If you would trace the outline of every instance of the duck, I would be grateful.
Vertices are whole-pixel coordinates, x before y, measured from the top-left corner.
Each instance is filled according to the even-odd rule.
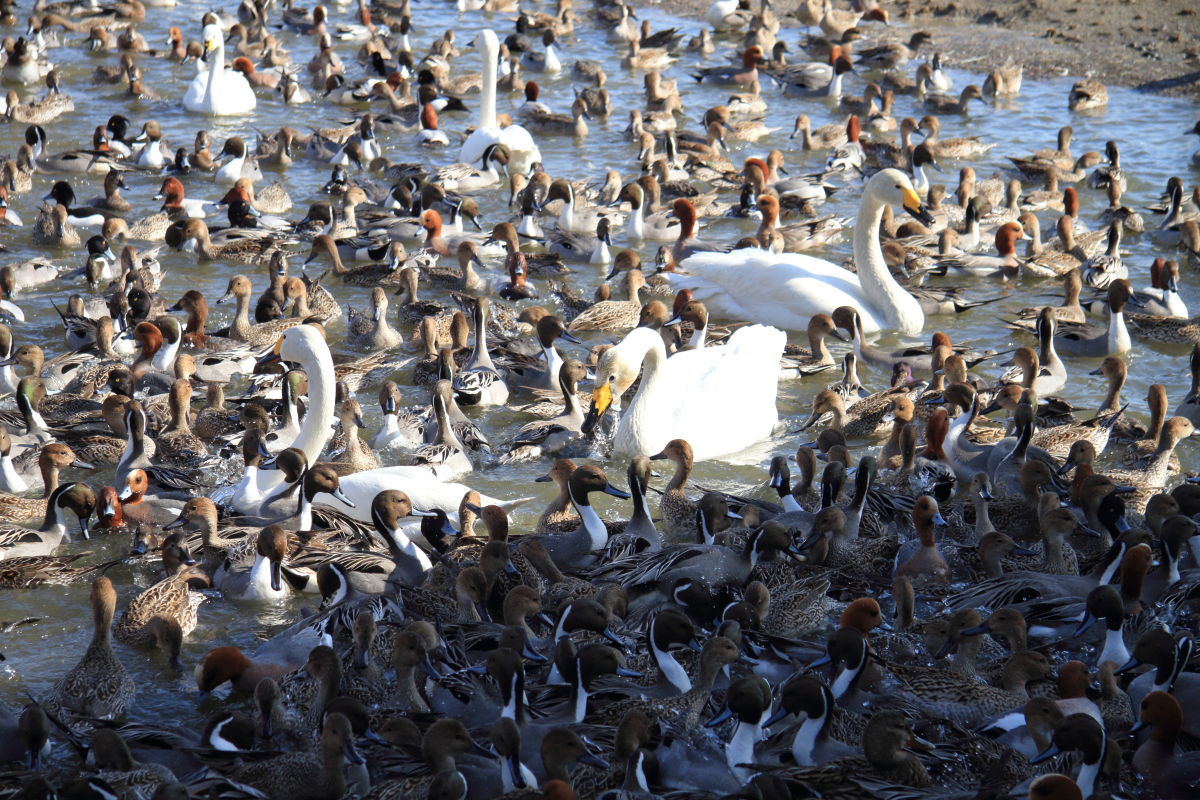
[[[1056,348],[1067,354],[1081,356],[1100,357],[1128,352],[1132,344],[1125,318],[1124,311],[1127,305],[1139,306],[1140,300],[1136,297],[1129,280],[1117,279],[1108,284],[1106,303],[1109,310],[1109,323],[1101,330],[1085,329],[1081,332],[1067,331],[1059,331],[1055,339]]]
[[[219,26],[210,23],[202,30],[202,50],[209,69],[197,74],[188,87],[183,99],[184,108],[190,112],[216,116],[226,116],[244,114],[254,111],[257,101],[252,88],[244,75],[235,70],[225,72],[224,36]]]
[[[213,576],[213,585],[228,598],[259,601],[275,601],[287,596],[291,590],[283,582],[283,562],[288,552],[287,535],[280,525],[271,525],[262,529],[257,537],[254,553],[247,564],[244,560],[232,564],[228,558]]]
[[[113,651],[111,628],[115,610],[117,596],[111,580],[105,576],[93,581],[90,598],[93,620],[93,634],[91,642],[79,662],[54,684],[47,699],[48,706],[76,715],[104,720],[120,719],[131,704],[136,693],[135,682]]]
[[[619,418],[613,444],[614,452],[647,456],[660,452],[669,440],[681,437],[690,443],[698,461],[732,453],[768,436],[777,419],[775,404],[779,355],[783,352],[784,334],[776,328],[754,324],[736,330],[723,347],[692,350],[666,360],[662,338],[654,329],[636,328],[608,353],[631,365],[642,363],[645,371],[637,394]],[[602,362],[584,429],[587,434],[612,405],[617,366],[611,359],[607,367]],[[737,416],[729,419],[730,425],[714,428],[710,423],[713,414],[729,408],[738,408]]]
[[[230,339],[254,345],[264,345],[275,340],[285,331],[293,327],[303,324],[305,320],[301,318],[292,318],[278,319],[263,323],[250,323],[249,312],[253,287],[249,278],[243,275],[235,275],[228,283],[226,293],[216,301],[220,304],[232,297],[237,304],[234,318],[228,330]]]
[[[78,520],[81,534],[87,539],[89,535],[88,521],[96,507],[95,495],[86,484],[68,483],[60,486],[47,498],[45,517],[40,529],[31,529],[9,525],[0,528],[0,557],[7,558],[49,555],[57,549],[66,533],[66,512],[70,511]]]
[[[1016,241],[1027,237],[1021,223],[1013,221],[1005,223],[996,229],[995,240],[997,256],[968,253],[936,257],[935,263],[948,269],[974,275],[1011,277],[1018,272],[1022,262],[1016,255]]]
[[[1177,261],[1158,257],[1151,263],[1151,286],[1147,289],[1136,290],[1135,298],[1143,303],[1141,313],[1176,318],[1189,318],[1187,306],[1179,293],[1179,270]]]
[[[623,301],[609,300],[596,303],[575,317],[567,326],[567,332],[574,335],[587,331],[604,330],[621,331],[636,327],[639,321],[642,304],[638,294],[647,283],[643,274],[639,269],[630,269],[624,273],[629,298]]]
[[[387,319],[388,302],[386,293],[382,287],[376,285],[372,290],[369,313],[356,312],[352,306],[349,310],[349,325],[347,341],[374,350],[395,348],[402,340],[402,336],[391,327]]]
[[[878,228],[885,204],[899,204],[921,221],[932,221],[907,176],[894,168],[879,172],[867,182],[854,231],[855,262],[860,270],[856,276],[829,262],[798,254],[771,254],[756,250],[697,254],[679,262],[677,270],[666,273],[673,288],[688,288],[714,312],[733,319],[751,319],[788,329],[803,330],[814,313],[829,313],[831,306],[849,305],[858,308],[866,334],[886,329],[909,335],[918,334],[924,326],[924,315],[919,302],[892,279],[878,243]]]
[[[146,589],[132,599],[114,628],[113,635],[120,642],[135,646],[148,646],[163,638],[156,628],[164,623],[178,628],[178,636],[185,637],[195,629],[197,622],[197,608],[207,597],[189,589],[187,574],[182,568],[197,564],[185,544],[183,534],[175,533],[165,539],[160,547],[167,577]],[[177,652],[168,654],[173,669],[181,671]]]
[[[626,233],[629,238],[636,241],[661,242],[675,241],[679,236],[681,221],[664,212],[647,214],[645,189],[639,181],[623,186],[618,196],[618,200],[628,202],[631,210],[626,225]]]
[[[1180,754],[1176,752],[1176,742],[1183,726],[1184,713],[1179,700],[1169,692],[1155,690],[1141,700],[1137,722],[1131,730],[1136,733],[1149,727],[1150,735],[1135,751],[1132,763],[1133,768],[1148,781],[1158,795],[1164,797],[1184,797],[1200,771],[1200,762],[1190,754]]]
[[[274,232],[268,230],[227,228],[219,231],[214,241],[208,226],[203,219],[184,219],[172,223],[164,233],[164,242],[173,249],[195,252],[198,261],[217,261],[226,260],[244,263],[256,263],[267,260],[277,245]]]
[[[159,191],[153,198],[164,200],[161,210],[167,212],[168,216],[174,219],[181,216],[202,219],[206,217],[210,206],[215,210],[217,204],[213,202],[185,197],[185,187],[177,177],[169,176],[163,180]]]
[[[475,343],[471,355],[466,364],[454,377],[453,386],[456,399],[464,405],[502,405],[508,400],[509,390],[504,378],[492,361],[487,344],[487,319],[491,301],[484,296],[476,298],[474,312]]]
[[[27,520],[39,517],[45,517],[47,509],[47,500],[59,486],[59,471],[64,468],[95,469],[92,465],[79,459],[67,444],[59,442],[50,442],[42,446],[38,456],[37,463],[43,487],[43,498],[24,498],[7,492],[0,495],[0,520],[7,522]],[[23,485],[23,490],[30,488],[29,483],[22,478],[14,487]],[[3,436],[7,439],[7,431]]]
[[[1092,79],[1083,79],[1073,84],[1068,94],[1068,109],[1074,112],[1095,111],[1106,107],[1108,103],[1107,89],[1102,82]]]
[[[344,795],[347,790],[346,765],[353,767],[366,763],[356,748],[354,731],[349,720],[342,713],[334,712],[324,717],[317,752],[304,751],[288,753],[264,760],[245,763],[233,772],[234,779],[261,791],[273,800],[288,798],[307,798],[311,800],[323,800]]]

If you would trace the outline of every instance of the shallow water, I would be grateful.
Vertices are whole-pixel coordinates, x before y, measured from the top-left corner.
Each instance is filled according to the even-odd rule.
[[[1108,138],[1119,142],[1130,181],[1125,203],[1136,208],[1156,200],[1169,175],[1181,175],[1189,189],[1200,177],[1188,164],[1196,141],[1182,135],[1198,117],[1195,103],[1111,88],[1108,112],[1094,116],[1070,115],[1065,106],[1071,78],[1041,82],[1025,81],[1022,97],[997,108],[973,102],[969,118],[943,118],[943,137],[977,134],[1002,141],[987,157],[972,162],[982,179],[1009,165],[1006,158],[1053,145],[1057,128],[1068,122],[1075,127],[1074,153],[1101,149]],[[116,57],[90,55],[77,44],[80,34],[65,34],[67,45],[49,52],[77,109],[47,126],[51,153],[81,146],[112,113],[124,113],[138,124],[150,118],[160,121],[171,149],[190,146],[197,129],[209,129],[217,152],[226,137],[275,131],[281,124],[322,126],[350,120],[354,110],[319,106],[283,107],[277,95],[261,92],[253,117],[212,119],[184,113],[180,100],[194,69],[147,57],[137,59],[145,71],[144,83],[169,99],[157,103],[127,102],[121,86],[91,86],[91,69]],[[90,634],[86,584],[5,592],[0,603],[0,623],[35,616],[43,621],[3,635],[0,702],[21,703],[23,685],[42,693],[76,660]],[[592,120],[586,144],[547,136],[540,143],[548,172],[572,178],[602,178],[605,170],[617,167],[629,180],[637,148],[625,138],[626,109],[642,103],[641,74],[620,69],[622,50],[596,31],[580,26],[573,40],[559,48],[566,69],[556,78],[525,74],[543,85],[542,99],[557,111],[567,111],[572,96],[569,66],[574,57],[597,58],[606,64],[617,111],[610,120]],[[135,717],[198,726],[215,701],[197,707],[190,674],[172,677],[160,655],[137,653],[118,645],[119,654],[140,685]],[[201,608],[199,628],[184,645],[183,662],[193,664],[211,646],[232,643],[251,649],[264,633],[293,619],[293,610],[216,600]],[[1059,292],[1057,283],[1020,280],[999,303],[956,317],[930,319],[926,332],[944,328],[954,339],[1000,349],[1033,342],[1032,337],[1011,337],[995,318]],[[1135,342],[1125,395],[1135,416],[1145,419],[1144,394],[1149,383],[1164,382],[1173,407],[1188,389],[1186,349]],[[162,291],[168,305],[193,286],[216,298],[232,274],[248,273],[261,291],[265,270],[222,264],[196,265],[191,255],[165,251],[160,257],[167,274]],[[548,467],[546,463],[480,470],[467,481],[481,491],[500,496],[539,495],[539,499],[514,514],[514,531],[530,525],[553,489],[531,481]],[[785,98],[775,88],[763,87],[771,106],[767,123],[781,129],[758,144],[733,143],[732,161],[787,145],[794,115],[807,112],[814,128],[845,116],[819,101]],[[785,433],[731,461],[697,465],[696,480],[726,487],[760,485],[772,453],[793,451],[800,438]],[[19,297],[29,322],[13,327],[18,342],[35,341],[54,354],[64,349],[60,326],[50,303],[83,288],[63,285]],[[448,25],[457,28],[461,47],[482,24],[506,33],[512,26],[507,17],[472,13],[455,23],[445,3],[413,2],[418,29],[411,41],[419,54]],[[152,9],[139,29],[152,46],[165,47],[168,25],[180,25],[187,38],[199,38],[198,16],[211,5],[189,1],[173,9]],[[728,89],[699,88],[686,77],[686,69],[700,63],[687,53],[667,75],[679,78],[687,111],[682,128],[695,131],[704,109],[726,100]],[[4,231],[11,262],[37,254],[28,237],[40,198],[58,176],[41,175],[33,192],[9,201],[26,221],[26,228]],[[285,176],[298,220],[330,173],[328,164],[299,160]],[[780,384],[780,419],[790,428],[805,417],[812,394],[837,377],[828,372],[813,380]],[[1087,375],[1098,363],[1068,358],[1073,379],[1062,395],[1084,410],[1097,406],[1104,392],[1103,380]],[[1155,247],[1150,236],[1126,236],[1122,245],[1136,286],[1149,285],[1148,266],[1155,256],[1178,257]],[[444,156],[417,148],[410,134],[381,135],[386,155],[395,162],[454,160],[457,144]],[[159,177],[131,172],[124,195],[142,212],[156,211]],[[123,602],[151,580],[149,567],[120,565],[109,572]],[[485,412],[483,425],[494,444],[503,441],[521,422],[508,411]],[[70,541],[65,550],[94,550],[97,559],[118,557],[128,550],[126,540]],[[724,220],[711,223],[706,236],[732,241],[752,231],[756,222]],[[479,195],[487,226],[508,216],[506,191]],[[852,188],[840,191],[820,212],[853,216],[860,193]],[[573,264],[575,287],[588,296],[605,274],[596,267]],[[787,167],[792,175],[820,169],[824,154],[787,153]],[[1081,187],[1082,217],[1093,226],[1106,201],[1104,194]],[[302,65],[315,53],[315,43],[287,33],[282,36],[296,63]],[[205,175],[186,178],[188,196],[216,199],[221,193]],[[81,203],[103,193],[99,180],[71,178]],[[22,139],[22,126],[0,127],[0,151],[14,152]],[[644,9],[655,29],[674,23],[693,34],[700,25]],[[1200,295],[1191,272],[1184,269],[1183,297],[1200,312]],[[454,134],[475,120],[474,113],[443,116],[442,127]],[[366,305],[362,289],[329,285],[344,303]],[[953,189],[960,163],[947,160],[933,178]],[[379,420],[373,390],[360,396],[371,432]],[[455,70],[479,70],[479,54],[464,47]],[[737,42],[719,39],[717,52],[702,63],[721,64]],[[864,367],[860,375],[871,390],[882,388],[887,377]],[[984,76],[951,67],[956,90]],[[338,46],[351,77],[362,75],[347,43]],[[895,116],[920,115],[911,98],[899,98]],[[835,262],[850,255],[848,239],[823,253]],[[218,305],[210,322],[216,328],[226,323],[233,309]],[[605,497],[599,510],[610,515],[626,513],[622,504]],[[623,485],[624,463],[606,463],[614,483]],[[862,94],[863,78],[849,75],[847,94]],[[65,265],[80,266],[79,252],[57,253]],[[520,97],[500,97],[499,110],[516,109]],[[1184,443],[1184,469],[1194,463],[1195,445]],[[330,327],[331,343],[340,342],[345,320]],[[998,289],[978,280],[979,296],[993,296]],[[1042,231],[1053,231],[1053,216],[1042,215]],[[626,246],[623,229],[613,237],[616,248]],[[333,14],[336,22],[350,19],[344,7]],[[425,402],[418,392],[408,392],[406,402]],[[781,36],[794,46],[799,34],[785,31]],[[582,349],[564,343],[563,350],[581,357]],[[1000,368],[985,365],[981,372],[995,376]],[[111,475],[84,477],[97,485]],[[653,261],[652,248],[640,252],[646,261]],[[1146,215],[1151,231],[1160,218]],[[835,356],[845,347],[834,341]]]

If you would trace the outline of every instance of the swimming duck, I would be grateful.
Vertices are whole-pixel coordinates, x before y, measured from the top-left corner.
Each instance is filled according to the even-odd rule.
[[[234,318],[229,328],[229,337],[235,341],[257,345],[261,345],[275,340],[285,331],[304,322],[302,318],[290,318],[273,320],[268,322],[252,324],[249,319],[249,309],[253,288],[250,279],[243,275],[237,275],[230,279],[225,294],[217,300],[218,305],[231,297],[238,303]]]
[[[1110,316],[1106,329],[1098,330],[1085,329],[1083,332],[1059,331],[1055,339],[1055,347],[1068,354],[1096,357],[1124,353],[1130,349],[1131,341],[1123,313],[1127,305],[1140,306],[1130,283],[1124,279],[1115,279],[1107,287],[1107,303]]]
[[[392,328],[386,319],[388,302],[384,288],[377,286],[372,289],[369,314],[357,312],[351,307],[349,311],[349,322],[348,341],[367,347],[373,350],[392,348],[399,344],[402,339],[401,335]]]
[[[454,378],[454,389],[457,399],[465,405],[483,405],[504,404],[508,396],[508,388],[502,376],[493,363],[488,351],[486,327],[490,303],[487,297],[476,298],[474,313],[475,343],[471,356],[465,366]]]
[[[46,515],[48,499],[59,486],[59,471],[64,468],[73,467],[83,469],[93,469],[92,465],[78,459],[69,446],[60,442],[51,442],[42,446],[38,456],[37,463],[43,487],[43,498],[24,498],[8,493],[0,494],[0,518],[7,522],[26,520]],[[30,488],[28,482],[21,478],[22,490]],[[8,438],[5,431],[4,438]]]
[[[185,637],[196,627],[198,606],[206,599],[204,595],[189,590],[186,577],[179,574],[181,568],[196,564],[183,540],[182,534],[173,534],[161,544],[165,567],[168,571],[168,577],[148,588],[132,599],[115,627],[113,634],[118,641],[135,646],[145,646],[155,642],[155,622],[177,625],[180,637]],[[180,672],[177,652],[172,656],[172,667]]]
[[[1108,100],[1106,87],[1099,81],[1092,79],[1083,79],[1072,85],[1068,98],[1068,106],[1071,111],[1077,112],[1098,110],[1107,106]]]
[[[87,539],[89,534],[88,521],[96,506],[95,495],[86,484],[68,483],[58,487],[47,499],[44,523],[37,530],[11,526],[0,527],[0,551],[4,558],[48,555],[57,549],[66,533],[66,512],[70,511],[77,517],[82,535]]]
[[[80,716],[109,720],[121,719],[136,693],[135,683],[113,651],[111,627],[116,603],[116,593],[111,581],[104,576],[93,582],[91,593],[91,604],[94,630],[91,642],[80,661],[55,684],[47,701],[52,706]]]

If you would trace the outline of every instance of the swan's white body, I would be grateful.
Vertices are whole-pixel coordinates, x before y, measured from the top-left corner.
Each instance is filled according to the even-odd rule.
[[[414,509],[425,511],[440,509],[452,517],[456,515],[464,495],[472,489],[462,483],[449,483],[438,480],[433,471],[425,467],[413,466],[395,466],[359,472],[343,478],[338,482],[342,491],[356,506],[352,508],[340,508],[345,514],[365,522],[371,522],[371,504],[378,493],[386,489],[398,489],[408,495]],[[482,505],[492,505],[507,506],[503,501],[481,494]]]
[[[481,30],[475,40],[483,59],[479,122],[476,128],[464,143],[460,152],[459,162],[479,166],[488,145],[503,143],[511,152],[510,171],[528,172],[532,163],[542,160],[542,156],[531,134],[523,127],[515,124],[501,129],[496,122],[496,86],[499,43],[495,33],[489,29]]]
[[[184,106],[188,111],[218,116],[242,114],[253,111],[256,107],[256,97],[246,78],[240,73],[235,71],[225,72],[225,64],[223,35],[217,25],[207,25],[203,32],[203,46],[208,55],[209,69],[198,73],[191,83],[184,97]]]
[[[776,405],[778,363],[786,342],[786,335],[776,328],[754,325],[738,329],[724,346],[685,351],[667,359],[660,333],[646,327],[630,332],[618,346],[623,357],[644,364],[639,390],[620,418],[613,441],[613,451],[632,456],[657,454],[673,438],[687,439],[697,461],[735,453],[770,436],[778,419]]]
[[[906,335],[919,334],[924,326],[924,314],[918,301],[893,279],[879,245],[879,230],[884,205],[895,204],[920,210],[920,201],[908,177],[892,168],[873,175],[865,189],[855,227],[853,244],[857,275],[825,260],[799,254],[777,254],[755,249],[736,250],[729,253],[705,252],[687,257],[675,272],[666,272],[674,289],[688,289],[712,311],[729,319],[749,320],[793,330],[804,330],[815,313],[829,313],[843,304],[858,309],[866,333],[874,333],[887,329]]]

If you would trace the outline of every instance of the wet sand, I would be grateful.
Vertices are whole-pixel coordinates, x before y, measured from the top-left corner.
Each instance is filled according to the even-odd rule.
[[[906,40],[913,30],[927,30],[934,35],[934,48],[952,64],[984,73],[1010,59],[1024,64],[1026,77],[1070,75],[1095,78],[1107,84],[1127,86],[1168,94],[1200,98],[1200,4],[1192,0],[983,0],[908,0],[884,3],[892,18],[892,29],[873,23],[864,26],[865,39],[894,38]],[[705,0],[669,0],[662,6],[701,19],[709,3]],[[786,26],[793,3],[783,0],[772,5]]]

